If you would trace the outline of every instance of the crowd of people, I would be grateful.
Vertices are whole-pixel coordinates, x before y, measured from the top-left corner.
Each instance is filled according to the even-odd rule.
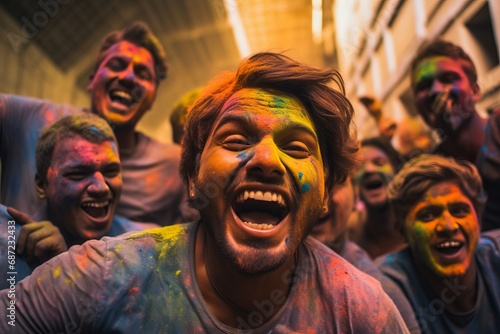
[[[163,48],[145,23],[136,22],[104,38],[88,85],[90,101],[88,110],[23,96],[0,94],[0,156],[1,160],[0,249],[0,304],[4,314],[0,327],[2,333],[362,333],[498,333],[500,323],[500,205],[500,111],[485,119],[475,110],[480,94],[474,62],[461,47],[441,39],[425,44],[412,61],[410,76],[416,107],[423,121],[440,136],[438,146],[433,146],[427,132],[418,132],[422,140],[407,140],[399,152],[390,141],[408,130],[384,116],[379,100],[367,96],[359,98],[379,125],[380,136],[358,140],[353,129],[354,108],[345,96],[342,75],[334,69],[312,67],[278,53],[260,52],[242,60],[236,71],[223,73],[182,97],[171,115],[175,143],[166,145],[135,129],[138,123],[154,102],[158,86],[168,72]]]

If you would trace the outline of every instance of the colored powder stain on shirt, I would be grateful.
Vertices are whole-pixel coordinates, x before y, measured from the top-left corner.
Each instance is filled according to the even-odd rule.
[[[310,185],[307,181],[307,183],[303,184],[301,188],[302,192],[306,192],[310,190]]]
[[[180,235],[184,235],[183,231],[185,226],[178,224],[176,225],[171,225],[166,227],[158,228],[151,229],[135,233],[128,238],[132,240],[138,239],[149,236],[153,238],[157,241],[159,241],[158,245],[160,249],[158,249],[159,258],[163,259],[167,256],[167,252],[178,242]]]
[[[181,270],[177,270],[175,274],[177,275],[175,276],[179,276],[181,272]]]
[[[58,277],[60,275],[61,271],[61,267],[59,266],[55,268],[53,272],[53,277],[54,279]]]
[[[304,173],[300,172],[298,174],[299,180],[302,180],[303,174]]]
[[[130,296],[132,294],[137,294],[139,291],[139,287],[135,286],[136,287],[130,287],[128,292]]]

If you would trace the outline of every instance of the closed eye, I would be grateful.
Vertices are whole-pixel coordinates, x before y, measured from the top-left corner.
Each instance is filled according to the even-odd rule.
[[[283,146],[281,150],[290,156],[300,159],[306,158],[310,155],[310,151],[307,145],[299,141],[293,141]]]
[[[246,149],[250,147],[250,143],[247,138],[241,135],[231,135],[227,137],[222,141],[222,147],[228,150],[233,151],[241,151]]]

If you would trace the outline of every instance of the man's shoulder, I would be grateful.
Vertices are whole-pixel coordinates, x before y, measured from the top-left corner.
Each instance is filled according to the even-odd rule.
[[[161,244],[162,243],[167,243],[174,246],[177,242],[186,241],[193,227],[193,223],[187,223],[185,224],[176,224],[163,227],[160,227],[136,231],[132,231],[116,236],[108,236],[101,239],[103,241],[109,244],[134,244],[139,245],[142,243],[148,243],[152,242]]]
[[[408,271],[414,267],[410,247],[406,247],[398,251],[385,255],[381,257],[377,261],[379,269],[385,274],[393,278],[404,276],[408,275]]]
[[[500,263],[500,229],[495,229],[482,233],[477,246],[476,253],[480,260],[489,261],[495,261]]]
[[[349,289],[355,286],[374,293],[380,293],[381,289],[380,284],[376,279],[360,270],[332,250],[320,242],[310,237],[305,240],[304,244],[314,256],[317,260],[318,269],[319,275],[324,275],[326,278],[325,282],[331,285],[332,290],[345,289]]]
[[[495,229],[485,232],[482,233],[481,236],[479,243],[481,245],[490,245],[496,248],[496,249],[500,249],[500,227],[499,229]]]

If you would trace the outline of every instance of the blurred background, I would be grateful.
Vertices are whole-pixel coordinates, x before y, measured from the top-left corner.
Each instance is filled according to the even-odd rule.
[[[241,58],[259,51],[278,51],[315,66],[338,68],[344,78],[348,96],[356,108],[356,121],[360,138],[376,134],[377,128],[358,100],[358,96],[369,95],[380,99],[385,113],[396,120],[415,115],[408,76],[411,59],[422,44],[439,36],[462,46],[474,60],[479,72],[479,84],[483,94],[478,108],[485,114],[500,106],[500,0],[430,0],[161,0],[107,0],[2,0],[0,7],[0,92],[32,96],[83,107],[89,107],[89,98],[86,87],[102,38],[113,30],[119,29],[135,19],[145,21],[160,39],[166,51],[170,70],[168,78],[160,85],[155,106],[139,124],[139,129],[164,142],[171,142],[171,131],[168,118],[175,102],[186,92],[205,84],[219,71],[235,69]]]

